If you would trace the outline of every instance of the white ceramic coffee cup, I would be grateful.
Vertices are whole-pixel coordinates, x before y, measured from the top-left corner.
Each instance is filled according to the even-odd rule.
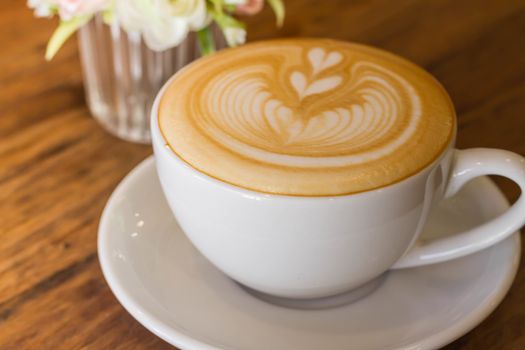
[[[378,189],[351,195],[319,197],[301,197],[265,194],[233,186],[199,172],[181,159],[168,147],[158,125],[158,106],[164,87],[157,97],[152,109],[151,128],[157,171],[166,198],[180,226],[197,249],[218,268],[236,281],[260,292],[288,298],[315,298],[328,296],[351,290],[367,283],[390,269],[404,268],[441,262],[473,253],[501,241],[520,228],[525,222],[525,198],[522,194],[517,202],[501,216],[474,229],[421,245],[417,241],[430,211],[441,199],[454,195],[466,182],[478,176],[493,174],[510,178],[520,186],[522,193],[525,189],[525,159],[516,153],[493,149],[472,149],[460,151],[454,149],[455,137],[437,160],[418,173],[400,182]]]

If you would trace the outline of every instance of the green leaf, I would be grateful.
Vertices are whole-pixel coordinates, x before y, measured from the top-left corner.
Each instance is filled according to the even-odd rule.
[[[102,16],[104,23],[110,25],[113,23],[114,23],[116,15],[115,14],[115,6],[116,6],[114,1],[112,1],[108,7],[102,12]]]
[[[211,30],[209,26],[207,26],[197,32],[197,37],[200,49],[201,55],[204,56],[211,54],[215,52],[215,45],[213,37]]]
[[[285,8],[283,2],[280,0],[267,0],[268,3],[273,10],[276,16],[277,24],[278,27],[281,27],[283,25],[285,14]]]
[[[223,7],[225,11],[230,13],[234,13],[236,9],[236,6],[235,5],[231,5],[225,4]]]
[[[84,16],[77,17],[67,21],[61,21],[59,25],[52,35],[48,43],[46,50],[45,59],[49,61],[54,57],[56,53],[68,38],[79,28],[83,25],[87,23],[94,15],[88,15]]]
[[[212,5],[216,13],[221,14],[223,13],[224,0],[208,0]]]
[[[110,25],[114,22],[115,18],[115,13],[112,8],[111,10],[106,10],[102,12],[102,17],[105,24]]]
[[[245,29],[245,24],[239,21],[232,16],[225,13],[224,12],[220,14],[213,11],[210,11],[210,15],[211,15],[213,20],[224,30],[226,28],[230,27],[241,28]]]

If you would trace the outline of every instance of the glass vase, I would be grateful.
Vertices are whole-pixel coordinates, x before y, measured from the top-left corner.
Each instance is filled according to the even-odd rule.
[[[96,17],[79,30],[78,35],[80,56],[87,104],[91,113],[100,123],[109,132],[125,140],[142,143],[149,143],[151,138],[149,125],[150,109],[156,94],[165,82],[177,71],[200,56],[200,52],[195,33],[190,33],[186,39],[178,46],[161,52],[153,51],[147,47],[138,32],[127,32],[121,29],[118,24],[106,25],[100,15]],[[215,25],[212,29],[217,49],[226,47],[226,42],[218,29]]]

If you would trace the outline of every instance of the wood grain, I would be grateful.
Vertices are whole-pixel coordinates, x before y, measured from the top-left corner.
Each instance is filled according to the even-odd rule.
[[[21,0],[1,0],[0,5],[0,301],[0,349],[167,349],[172,348],[147,331],[118,304],[103,279],[96,255],[96,230],[102,209],[112,190],[123,176],[151,152],[150,147],[131,144],[108,136],[90,116],[84,102],[81,75],[75,41],[71,40],[49,64],[43,58],[46,41],[56,24],[52,21],[34,19]],[[446,86],[456,104],[459,118],[458,147],[463,148],[480,146],[505,148],[525,155],[525,1],[439,0],[324,0],[288,0],[286,26],[276,31],[272,13],[267,9],[259,16],[248,19],[250,40],[283,36],[331,37],[372,44],[405,56],[428,69]],[[492,315],[478,327],[445,348],[449,350],[468,349],[525,349],[525,269],[522,265],[510,293]],[[511,202],[519,196],[519,190],[510,181],[496,179]]]

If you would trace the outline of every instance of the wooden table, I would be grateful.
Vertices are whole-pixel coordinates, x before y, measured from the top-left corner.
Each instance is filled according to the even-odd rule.
[[[112,190],[124,175],[152,152],[150,147],[127,143],[108,135],[90,116],[84,101],[81,75],[75,41],[71,40],[50,64],[43,60],[45,43],[55,25],[54,21],[34,19],[22,0],[1,0],[0,8],[0,349],[166,349],[171,348],[136,322],[117,302],[103,279],[96,255],[97,225],[102,209]],[[318,1],[290,0],[287,4],[288,14],[285,26],[280,30],[274,29],[272,14],[267,9],[260,17],[249,19],[250,39],[283,36],[324,36],[364,42],[396,52],[424,66],[444,84],[454,100],[459,116],[459,148],[481,146],[502,148],[525,154],[525,1],[437,0]],[[525,349],[525,267],[521,266],[517,277],[507,297],[491,316],[475,329],[445,349]],[[511,182],[496,179],[509,200],[514,201],[520,193]]]

